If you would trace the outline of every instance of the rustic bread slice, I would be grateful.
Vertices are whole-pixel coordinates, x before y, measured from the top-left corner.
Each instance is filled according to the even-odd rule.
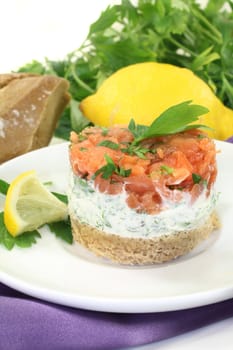
[[[209,216],[204,224],[196,229],[187,231],[182,231],[171,234],[153,238],[129,238],[114,234],[109,234],[89,225],[81,223],[71,214],[71,222],[74,240],[94,253],[95,255],[107,258],[117,263],[131,265],[143,265],[167,262],[188,253],[209,236],[213,230],[219,227],[219,221],[215,212]]]
[[[69,84],[67,80],[55,76],[45,75],[37,75],[22,73],[16,74],[4,74],[0,75],[0,163],[29,151],[35,149],[48,145],[51,139],[58,120],[61,114],[68,103],[70,98],[68,92]]]

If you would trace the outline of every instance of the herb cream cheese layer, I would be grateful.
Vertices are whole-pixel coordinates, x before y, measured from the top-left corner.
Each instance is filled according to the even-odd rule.
[[[144,213],[138,213],[127,205],[126,200],[127,195],[125,191],[115,195],[111,195],[99,192],[94,186],[94,182],[85,180],[71,173],[68,195],[69,199],[69,212],[76,217],[81,223],[85,223],[107,233],[116,234],[123,237],[140,238],[148,238],[157,237],[165,234],[168,235],[178,231],[185,231],[195,229],[202,225],[213,211],[215,207],[218,195],[213,188],[207,198],[204,191],[195,202],[191,204],[189,194],[185,192],[180,201],[175,203],[173,202],[163,201],[164,209],[160,213],[151,215]]]

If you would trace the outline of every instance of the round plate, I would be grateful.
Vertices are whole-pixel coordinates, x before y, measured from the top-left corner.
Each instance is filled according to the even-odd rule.
[[[99,311],[118,312],[155,312],[176,310],[200,306],[224,300],[233,297],[233,241],[232,228],[233,206],[233,169],[232,164],[233,148],[231,144],[217,141],[216,145],[220,151],[217,156],[219,172],[216,186],[220,193],[217,209],[221,222],[221,229],[191,253],[170,263],[155,266],[137,267],[126,267],[110,263],[96,257],[77,245],[70,246],[57,238],[45,227],[41,229],[42,237],[33,247],[25,249],[16,247],[11,251],[7,251],[4,247],[0,246],[0,281],[24,293],[46,300],[69,306]],[[66,192],[69,167],[68,154],[68,143],[63,143],[35,151],[11,160],[0,166],[0,178],[4,179],[9,182],[21,172],[32,169],[36,170],[41,181],[52,181],[52,189],[62,192]]]

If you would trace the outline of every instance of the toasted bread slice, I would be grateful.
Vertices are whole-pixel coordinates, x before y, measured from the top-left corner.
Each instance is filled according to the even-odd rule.
[[[69,84],[67,80],[55,76],[45,75],[37,75],[22,73],[16,74],[4,74],[0,75],[0,163],[32,150],[48,145],[53,135],[58,120],[68,103],[70,99],[68,92]]]

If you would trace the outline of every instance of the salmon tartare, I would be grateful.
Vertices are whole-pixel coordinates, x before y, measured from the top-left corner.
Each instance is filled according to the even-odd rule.
[[[80,133],[71,132],[69,153],[71,168],[69,195],[69,208],[73,233],[75,240],[99,256],[124,264],[150,264],[172,260],[188,252],[209,235],[217,226],[217,218],[214,210],[217,198],[217,194],[214,187],[217,174],[216,157],[216,150],[214,142],[207,134],[199,129],[192,129],[173,134],[148,138],[139,143],[135,143],[135,136],[127,126],[116,126],[105,128],[95,126],[86,128]]]

